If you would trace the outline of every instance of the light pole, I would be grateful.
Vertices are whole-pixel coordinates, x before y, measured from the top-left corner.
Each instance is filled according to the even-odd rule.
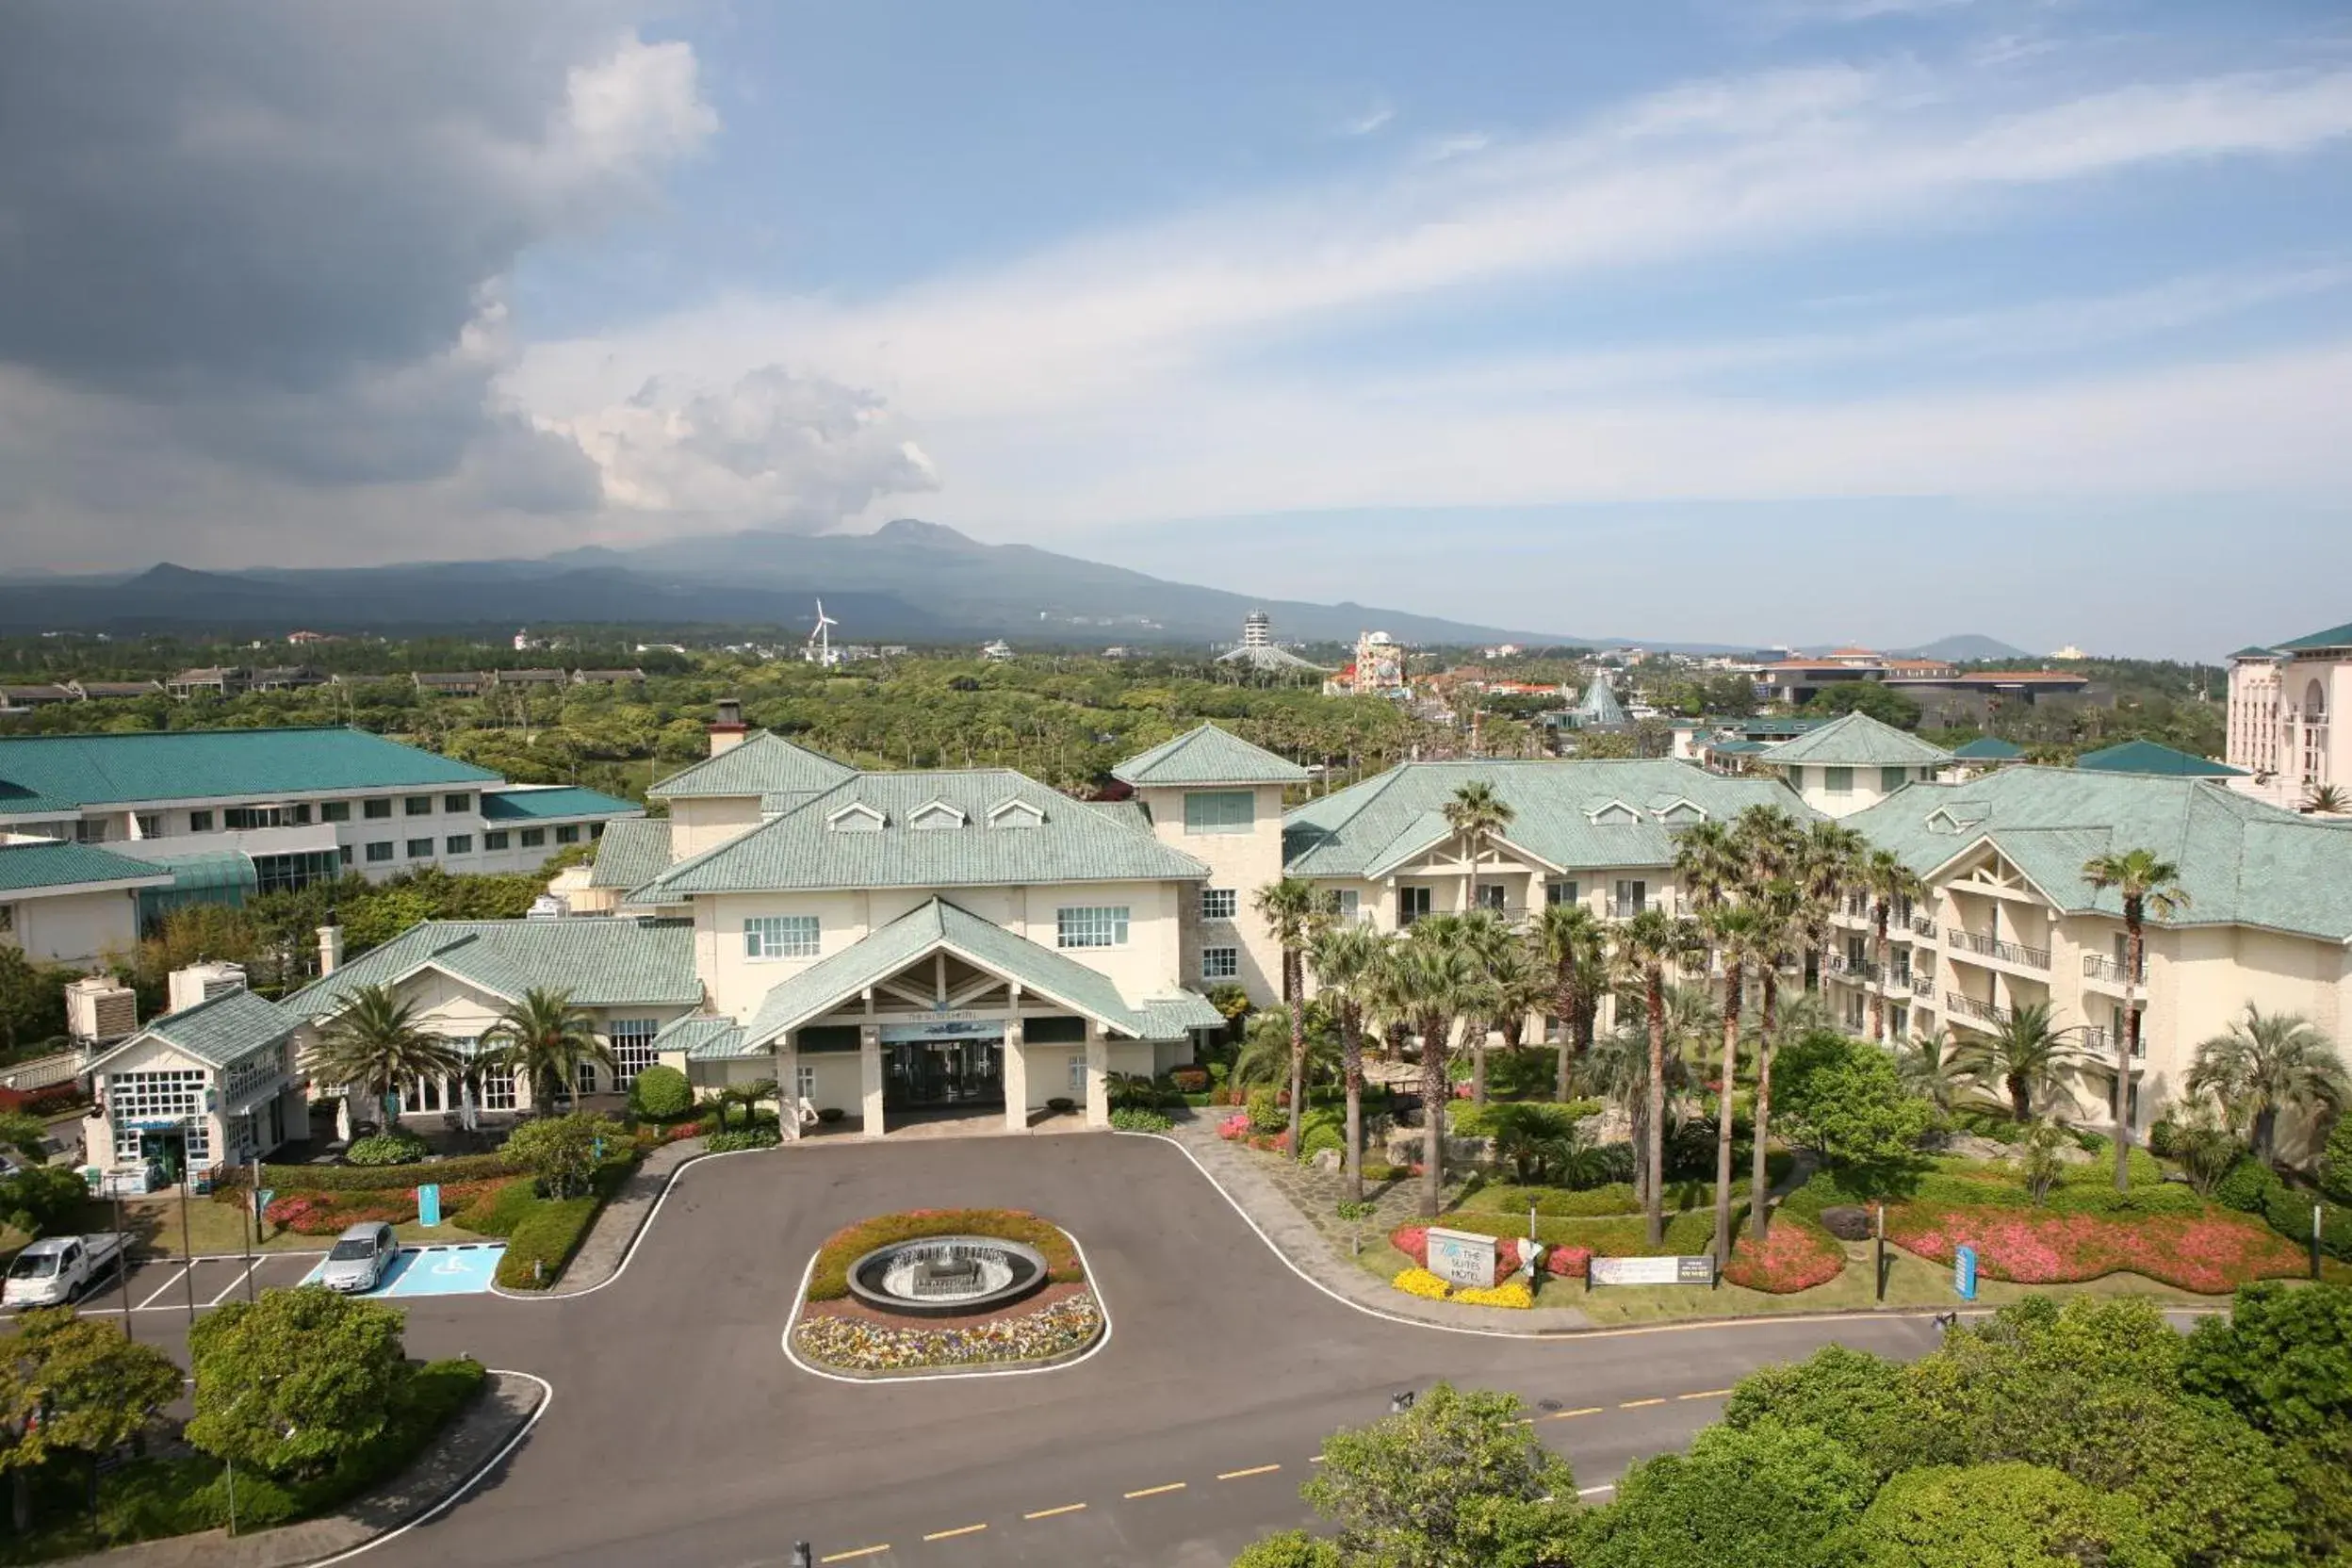
[[[190,1134],[200,1119],[193,1115],[182,1117],[183,1146],[182,1207],[186,1298],[189,1323],[192,1329],[197,1312],[193,1280],[194,1256],[192,1239],[193,1165],[189,1151]]]

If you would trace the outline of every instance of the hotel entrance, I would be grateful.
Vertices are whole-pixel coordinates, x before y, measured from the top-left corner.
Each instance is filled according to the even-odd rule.
[[[1000,1106],[1004,1102],[1003,1023],[999,1021],[945,1021],[907,1025],[883,1025],[881,1032],[885,1069],[885,1107],[891,1110]]]

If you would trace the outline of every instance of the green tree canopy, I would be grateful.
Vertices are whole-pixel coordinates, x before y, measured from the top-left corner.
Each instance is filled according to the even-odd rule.
[[[1802,706],[1806,717],[1832,717],[1857,711],[1889,725],[1908,730],[1918,728],[1923,715],[1918,701],[1873,681],[1836,682],[1818,691]]]
[[[208,1453],[284,1478],[317,1474],[383,1434],[411,1372],[402,1345],[403,1314],[390,1307],[313,1288],[265,1290],[254,1302],[229,1301],[198,1319],[189,1335],[197,1415],[188,1426],[188,1440]]]
[[[14,1331],[0,1348],[0,1468],[13,1472],[18,1528],[29,1523],[27,1475],[61,1454],[103,1456],[135,1437],[181,1390],[179,1367],[155,1347],[131,1342],[115,1324],[77,1317],[70,1307],[27,1310],[18,1316]]]
[[[1909,1159],[1934,1119],[1931,1105],[1904,1090],[1894,1058],[1886,1051],[1833,1031],[1818,1030],[1805,1035],[1778,1054],[1776,1097],[1782,1126],[1837,1168],[1862,1168],[1890,1165]]]
[[[627,1135],[617,1122],[590,1113],[577,1112],[562,1117],[533,1119],[516,1127],[504,1148],[504,1153],[519,1162],[546,1186],[549,1196],[560,1198],[587,1192],[597,1163],[599,1147],[614,1147]]]
[[[1853,1528],[1877,1489],[1878,1478],[1864,1462],[1818,1429],[1765,1420],[1740,1427],[1719,1426],[1701,1432],[1687,1456],[1670,1454],[1635,1466],[1620,1483],[1612,1505],[1591,1515],[1575,1560],[1576,1568],[1840,1568],[1851,1560]]]

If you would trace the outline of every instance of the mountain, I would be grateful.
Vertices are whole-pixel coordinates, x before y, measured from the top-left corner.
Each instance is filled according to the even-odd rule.
[[[1969,633],[1949,636],[1925,645],[1893,651],[1896,657],[1933,659],[1953,662],[2026,659],[2035,657],[2027,651],[1984,635]]]
[[[932,643],[988,640],[1070,645],[1232,642],[1250,610],[1266,609],[1279,636],[1291,640],[1348,642],[1375,628],[1411,644],[1577,643],[1585,639],[1461,623],[1385,609],[1266,599],[1163,580],[1022,545],[989,546],[941,525],[900,518],[867,535],[798,535],[756,531],[682,539],[630,548],[585,547],[541,559],[342,568],[196,571],[165,563],[133,577],[59,577],[0,582],[0,633],[66,630],[281,636],[289,629],[420,631],[554,623],[808,628],[820,596],[838,626],[836,641]]]

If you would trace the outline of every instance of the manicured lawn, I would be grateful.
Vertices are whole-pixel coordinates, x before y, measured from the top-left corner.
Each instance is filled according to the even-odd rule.
[[[319,1251],[332,1245],[334,1237],[275,1230],[261,1243],[250,1244],[251,1223],[245,1207],[216,1202],[209,1197],[200,1197],[186,1205],[188,1240],[184,1241],[181,1197],[159,1195],[122,1200],[124,1226],[139,1250],[177,1257],[191,1244],[196,1256],[237,1254],[251,1244],[256,1251]],[[429,1229],[409,1221],[394,1226],[402,1242],[420,1244],[477,1241],[484,1238],[450,1223]],[[114,1206],[109,1200],[87,1203],[80,1224],[88,1232],[110,1232],[115,1225]]]

